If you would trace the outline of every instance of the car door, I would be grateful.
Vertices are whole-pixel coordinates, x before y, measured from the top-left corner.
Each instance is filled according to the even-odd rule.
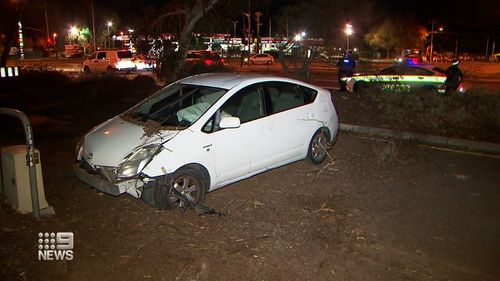
[[[273,136],[272,143],[273,151],[272,162],[277,162],[281,163],[294,161],[299,159],[304,155],[310,140],[316,129],[320,126],[317,120],[318,110],[314,107],[312,103],[317,93],[315,90],[310,89],[310,92],[306,93],[296,84],[285,82],[269,82],[264,85],[268,95],[270,105],[268,110],[270,115],[267,118],[269,123],[273,124]]]
[[[95,58],[93,58],[90,62],[90,68],[91,72],[102,72],[106,70],[107,65],[106,56],[106,52],[104,51],[98,51]]]
[[[214,128],[210,128],[209,132],[210,138],[209,146],[213,153],[215,159],[216,181],[218,186],[225,185],[245,177],[252,173],[251,166],[251,157],[259,158],[259,155],[253,155],[255,144],[263,142],[259,135],[264,134],[265,124],[262,120],[265,115],[263,101],[263,97],[262,85],[256,84],[244,88],[234,94],[223,104],[211,119],[214,124]],[[217,125],[221,118],[226,116],[239,117],[241,124],[238,128],[232,128],[220,129]]]

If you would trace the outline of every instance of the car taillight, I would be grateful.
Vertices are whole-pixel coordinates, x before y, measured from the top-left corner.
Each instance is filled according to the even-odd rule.
[[[212,60],[208,59],[207,59],[204,61],[205,65],[210,65],[214,62]]]
[[[224,63],[224,58],[221,58],[220,61],[220,63]]]

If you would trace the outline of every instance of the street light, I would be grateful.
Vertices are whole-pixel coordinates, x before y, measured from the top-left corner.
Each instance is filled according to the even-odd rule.
[[[56,41],[57,33],[54,33],[52,34],[54,47],[55,56],[56,60],[58,57],[57,48]]]
[[[345,31],[347,41],[346,48],[347,52],[349,49],[349,39],[350,35],[354,34],[353,33],[353,30],[352,25],[347,23],[345,27],[344,33]]]
[[[445,29],[442,26],[438,28],[438,31],[434,31],[434,26],[436,22],[436,20],[432,20],[431,29],[431,39],[430,50],[430,54],[429,59],[430,57],[430,61],[432,64],[433,54],[433,49],[434,33],[437,33],[439,31],[441,32]]]
[[[78,28],[76,28],[75,26],[71,26],[69,30],[69,34],[68,38],[69,36],[70,46],[72,43],[72,37],[76,37],[78,34]]]
[[[106,25],[107,25],[108,40],[109,46],[108,46],[110,49],[111,45],[111,39],[110,32],[110,28],[113,24],[112,21],[108,21]]]

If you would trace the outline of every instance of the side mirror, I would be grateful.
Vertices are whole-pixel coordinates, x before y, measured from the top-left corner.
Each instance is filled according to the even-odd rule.
[[[224,129],[227,128],[236,128],[240,127],[241,123],[240,119],[237,117],[222,117],[220,122],[219,127]]]

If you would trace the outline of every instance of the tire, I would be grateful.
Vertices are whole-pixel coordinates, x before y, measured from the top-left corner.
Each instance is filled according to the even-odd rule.
[[[165,210],[163,209],[184,208],[186,204],[176,196],[174,192],[171,188],[175,188],[186,197],[192,203],[190,203],[193,207],[201,205],[204,200],[207,188],[206,182],[201,173],[197,170],[190,168],[180,168],[175,172],[158,181],[155,187],[154,196],[155,206],[159,209]]]
[[[270,61],[267,61],[267,64],[270,65],[272,64],[272,61],[268,60]]]
[[[85,66],[83,70],[85,74],[90,74],[90,70],[88,66]]]
[[[314,164],[318,164],[322,163],[328,154],[328,149],[330,146],[330,134],[327,128],[323,127],[317,130],[313,136],[310,142],[307,155],[307,159]]]
[[[111,73],[115,71],[115,70],[112,66],[108,66],[107,68],[107,72]]]

